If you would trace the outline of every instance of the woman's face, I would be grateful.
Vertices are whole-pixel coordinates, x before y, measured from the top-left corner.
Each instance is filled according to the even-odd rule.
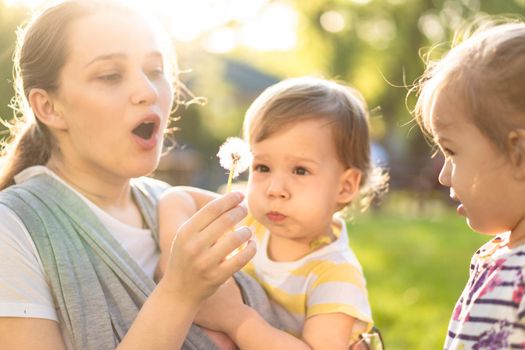
[[[60,74],[58,91],[52,95],[55,112],[63,118],[65,123],[64,129],[56,132],[60,150],[58,163],[79,171],[108,179],[125,179],[148,174],[156,168],[162,148],[163,133],[166,127],[173,100],[173,91],[166,65],[167,57],[159,39],[148,23],[136,15],[110,12],[85,17],[73,23],[69,33],[67,60]]]

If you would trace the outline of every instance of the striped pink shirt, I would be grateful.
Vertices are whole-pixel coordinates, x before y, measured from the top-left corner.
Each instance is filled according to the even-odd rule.
[[[525,305],[524,301],[525,285],[524,271],[525,265],[525,244],[511,249],[506,244],[510,233],[506,233],[496,237],[481,247],[474,255],[471,262],[469,280],[455,307],[449,326],[444,350],[476,350],[525,349]]]

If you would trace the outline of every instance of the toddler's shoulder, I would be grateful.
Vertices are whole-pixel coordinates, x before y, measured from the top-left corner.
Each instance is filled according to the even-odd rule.
[[[159,207],[162,211],[162,208],[172,208],[176,207],[180,210],[185,208],[189,210],[195,211],[197,210],[195,202],[192,196],[187,192],[183,190],[176,187],[171,187],[163,192],[160,197],[159,202]]]

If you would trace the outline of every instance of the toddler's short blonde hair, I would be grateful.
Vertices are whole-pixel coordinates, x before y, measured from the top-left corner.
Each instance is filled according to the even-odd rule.
[[[311,77],[289,78],[268,88],[254,101],[247,111],[244,121],[243,130],[245,140],[250,144],[261,142],[288,125],[311,119],[319,119],[327,121],[331,125],[338,158],[345,167],[357,169],[361,172],[361,202],[364,210],[376,195],[385,190],[388,177],[383,169],[377,168],[372,164],[370,155],[371,149],[367,107],[364,98],[357,90],[341,83],[324,79]]]

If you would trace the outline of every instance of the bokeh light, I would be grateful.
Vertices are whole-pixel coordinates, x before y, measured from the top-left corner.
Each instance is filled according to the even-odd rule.
[[[161,19],[168,29],[175,40],[188,43],[199,43],[206,50],[216,53],[226,53],[241,45],[254,50],[267,51],[280,51],[292,49],[296,44],[297,15],[294,8],[284,3],[265,0],[176,0],[172,1],[156,0],[129,0],[129,2],[146,8]],[[37,9],[49,1],[41,0],[4,0],[7,6],[23,6],[33,9]]]

